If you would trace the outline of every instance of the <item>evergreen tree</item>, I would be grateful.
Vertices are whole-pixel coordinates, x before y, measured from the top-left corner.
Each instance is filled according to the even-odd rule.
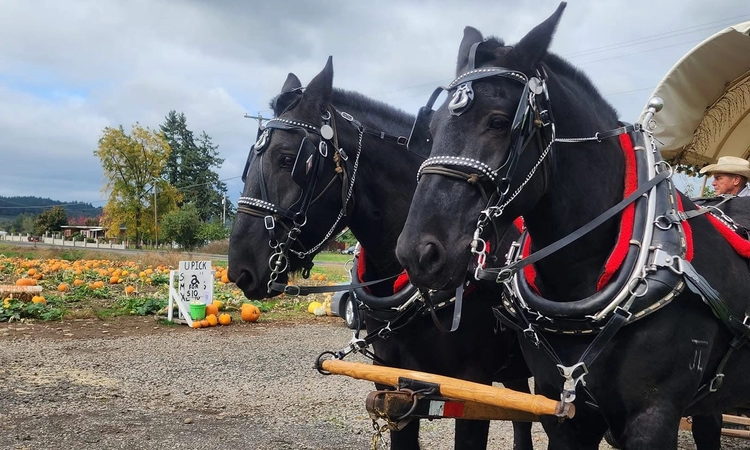
[[[223,209],[222,200],[227,190],[226,184],[220,181],[217,173],[213,168],[219,168],[225,160],[218,157],[218,146],[212,143],[211,137],[202,131],[196,142],[192,131],[188,129],[185,115],[172,110],[167,115],[164,123],[160,126],[171,149],[164,171],[164,177],[174,186],[178,189],[184,201],[194,202],[201,221],[205,222],[215,218],[221,217]],[[228,203],[227,215],[233,211],[232,205]]]

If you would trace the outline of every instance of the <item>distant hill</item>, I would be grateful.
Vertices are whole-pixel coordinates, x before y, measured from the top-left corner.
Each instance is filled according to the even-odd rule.
[[[55,201],[48,198],[35,197],[31,196],[19,197],[6,197],[0,196],[0,217],[4,217],[8,218],[15,217],[21,214],[26,213],[37,215],[56,206],[62,207],[66,212],[69,218],[80,217],[95,217],[102,214],[103,207],[94,207],[93,204],[74,201],[70,202]]]

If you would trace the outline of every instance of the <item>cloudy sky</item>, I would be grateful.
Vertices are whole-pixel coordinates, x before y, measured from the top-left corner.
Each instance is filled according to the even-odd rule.
[[[241,188],[239,177],[248,149],[254,139],[257,122],[243,117],[245,113],[269,115],[268,100],[277,94],[288,72],[295,72],[305,85],[323,66],[329,54],[334,56],[335,86],[364,93],[413,113],[425,101],[434,87],[452,80],[457,49],[466,24],[514,44],[532,27],[552,13],[558,4],[556,0],[518,1],[501,0],[421,1],[395,0],[359,1],[150,0],[146,1],[72,0],[66,1],[0,0],[0,196],[33,195],[64,201],[84,201],[103,207],[101,167],[93,152],[104,127],[123,125],[127,130],[135,122],[156,128],[170,109],[184,112],[195,134],[205,130],[219,146],[220,156],[226,160],[219,172],[229,185],[229,194],[234,204]],[[674,63],[697,43],[727,26],[750,20],[750,3],[746,0],[655,0],[639,5],[623,0],[570,0],[551,49],[583,69],[626,121],[635,121],[653,88]]]

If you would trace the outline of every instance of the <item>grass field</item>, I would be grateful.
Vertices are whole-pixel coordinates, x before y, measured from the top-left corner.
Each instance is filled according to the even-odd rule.
[[[345,255],[340,253],[330,252],[321,252],[315,257],[314,262],[338,262],[344,265],[348,261],[354,257],[351,255]]]

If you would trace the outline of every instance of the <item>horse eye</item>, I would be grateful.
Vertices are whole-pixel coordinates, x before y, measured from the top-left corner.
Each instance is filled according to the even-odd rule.
[[[290,168],[294,165],[295,159],[295,157],[287,155],[283,155],[281,161],[281,166],[285,168]]]
[[[507,128],[509,125],[509,120],[505,117],[500,116],[496,116],[492,118],[491,118],[489,122],[489,128],[494,129],[500,129]]]

